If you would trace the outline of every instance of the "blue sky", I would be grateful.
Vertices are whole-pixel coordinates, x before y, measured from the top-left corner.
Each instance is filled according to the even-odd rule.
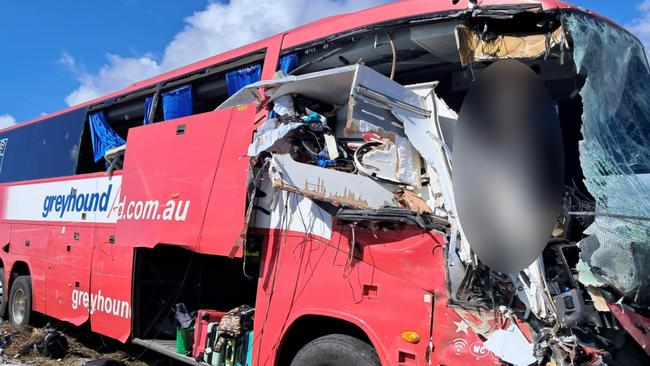
[[[97,0],[93,1],[65,0],[0,0],[0,44],[3,50],[0,63],[0,124],[25,121],[116,89],[129,83],[245,43],[249,41],[293,27],[303,22],[335,13],[349,11],[373,5],[382,0],[278,0],[267,3],[261,0],[233,0],[230,4],[197,0]],[[650,14],[650,0],[645,8],[639,8],[642,1],[575,0],[570,2],[596,11],[635,29],[642,39],[650,34]]]

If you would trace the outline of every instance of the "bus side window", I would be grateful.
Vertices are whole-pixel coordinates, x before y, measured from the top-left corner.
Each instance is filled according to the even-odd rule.
[[[200,70],[176,79],[171,80],[116,98],[110,106],[99,105],[88,112],[88,116],[101,111],[107,124],[122,140],[127,141],[129,128],[151,124],[213,111],[231,95],[246,85],[261,80],[262,66],[266,51],[263,49],[241,57]],[[106,171],[109,167],[106,159],[96,160],[92,143],[92,132],[87,118],[84,125],[79,152],[76,173],[81,174]],[[113,161],[111,153],[118,155],[126,152],[109,150],[108,160]],[[122,167],[118,164],[112,167],[118,170]]]
[[[146,95],[138,98],[99,109],[89,111],[84,125],[78,157],[76,173],[81,174],[107,171],[114,160],[125,152],[118,149],[127,140],[129,128],[144,125]],[[94,129],[96,144],[103,134],[109,142],[103,144],[109,148],[101,151],[98,157],[93,146],[93,133]],[[121,164],[113,165],[110,170],[121,170]],[[90,127],[94,123],[95,129]]]
[[[190,82],[191,77],[168,83],[163,87],[156,112],[159,117],[153,121],[169,120],[213,111],[231,95],[245,86],[261,79],[262,60],[227,69],[221,68],[218,72],[214,71],[208,76],[196,78]],[[189,81],[183,84],[185,80]]]
[[[75,167],[85,112],[84,107],[75,110],[53,116],[38,122],[21,125],[9,130],[0,133],[0,145],[2,149],[0,156],[0,183],[74,175]]]

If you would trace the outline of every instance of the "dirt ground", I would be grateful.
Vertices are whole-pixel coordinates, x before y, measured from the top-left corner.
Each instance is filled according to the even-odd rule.
[[[65,358],[58,360],[53,360],[43,356],[35,349],[34,344],[44,333],[43,328],[21,327],[12,326],[5,321],[0,322],[0,343],[7,335],[12,343],[4,348],[0,347],[2,358],[1,363],[16,365],[61,366],[83,366],[87,361],[101,359],[111,359],[120,361],[129,366],[174,366],[178,365],[140,347],[132,345],[125,345],[92,333],[86,330],[62,324],[52,324],[54,328],[64,333],[70,346]]]

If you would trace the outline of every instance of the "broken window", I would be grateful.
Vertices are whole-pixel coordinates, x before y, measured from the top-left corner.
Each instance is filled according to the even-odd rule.
[[[360,29],[285,50],[278,68],[286,74],[246,86],[217,108],[229,108],[252,102],[269,112],[268,118],[257,120],[248,153],[251,163],[243,239],[250,226],[294,230],[330,238],[338,223],[371,230],[376,233],[416,228],[444,232],[448,241],[445,247],[449,307],[459,315],[468,309],[486,311],[485,316],[509,318],[512,324],[504,329],[475,329],[491,348],[514,340],[504,332],[517,333],[514,323],[526,321],[533,338],[517,337],[525,363],[554,361],[559,364],[577,364],[599,357],[583,345],[620,352],[624,348],[610,346],[610,337],[622,336],[609,309],[615,295],[622,293],[640,303],[645,293],[647,257],[648,179],[648,106],[642,87],[648,84],[648,68],[638,43],[626,33],[588,15],[551,13],[532,7],[515,7],[506,13],[493,9],[457,14],[436,22],[434,18],[377,28]],[[513,59],[548,91],[550,116],[558,117],[563,141],[549,151],[565,150],[564,157],[552,162],[566,167],[563,191],[555,192],[557,223],[554,210],[536,260],[518,273],[499,273],[483,263],[466,239],[457,215],[452,181],[454,141],[458,136],[458,114],[469,90],[487,68],[503,59]],[[481,208],[486,216],[509,205],[497,199],[491,207]],[[509,218],[525,216],[527,208],[517,207]],[[519,229],[516,224],[505,223],[504,236]],[[515,357],[504,352],[497,354],[503,360],[515,362]],[[590,281],[602,288],[586,285],[585,272],[592,274]],[[500,189],[506,199],[517,192]],[[606,84],[615,75],[614,89]],[[599,248],[588,241],[600,239]],[[456,146],[457,159],[462,143]]]
[[[592,236],[581,243],[582,256],[603,282],[612,286],[636,301],[647,303],[650,292],[650,151],[650,95],[647,90],[650,83],[650,70],[643,47],[631,34],[602,20],[576,12],[567,14],[562,18],[572,38],[574,60],[578,73],[585,78],[585,83],[580,92],[583,102],[582,131],[583,139],[580,143],[580,159],[587,188],[596,201],[594,221],[584,233]]]

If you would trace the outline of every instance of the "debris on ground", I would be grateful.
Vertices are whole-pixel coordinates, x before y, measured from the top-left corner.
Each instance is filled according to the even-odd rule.
[[[131,366],[147,366],[153,364],[143,360],[138,360],[143,353],[141,349],[137,349],[132,353],[103,343],[100,337],[73,327],[62,327],[47,325],[43,328],[14,326],[4,321],[0,324],[0,363],[12,365],[65,366],[114,366],[118,365]]]

